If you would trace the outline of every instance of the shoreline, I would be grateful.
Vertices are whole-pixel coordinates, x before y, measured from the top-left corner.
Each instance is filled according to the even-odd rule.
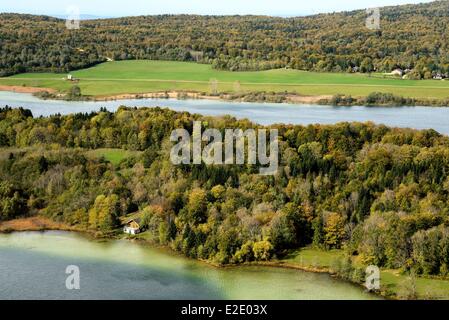
[[[150,98],[155,99],[179,99],[177,100],[191,99],[238,102],[275,102],[273,101],[266,101],[262,100],[252,101],[247,101],[243,98],[232,99],[230,94],[212,95],[194,91],[169,91],[165,92],[138,93],[132,94],[129,93],[125,94],[97,96],[93,97],[93,101],[99,102],[100,101],[115,101],[119,100],[142,99]],[[278,103],[301,104],[318,104],[326,99],[331,99],[332,95],[305,96],[292,94],[287,94],[284,101]]]
[[[217,95],[211,95],[204,92],[192,91],[162,91],[142,93],[128,93],[104,95],[92,96],[82,96],[78,99],[64,99],[64,95],[54,89],[50,88],[28,87],[0,85],[0,91],[19,93],[28,93],[41,100],[68,101],[86,101],[101,102],[127,100],[154,99],[201,100],[221,101],[225,102],[246,103],[265,103],[288,104],[301,104],[324,105],[332,105],[329,101],[335,96],[329,95],[303,95],[291,93],[278,93],[254,92],[242,93],[236,97],[228,93],[224,93]],[[260,99],[257,95],[261,95],[268,98],[270,100]],[[254,99],[250,95],[256,95]]]
[[[154,249],[160,250],[166,254],[174,255],[179,257],[197,262],[203,263],[213,268],[218,268],[222,269],[243,267],[247,266],[292,269],[300,271],[321,274],[328,274],[329,276],[357,287],[362,290],[366,290],[364,283],[348,279],[327,265],[308,264],[301,264],[280,259],[273,259],[269,261],[260,261],[246,262],[238,264],[227,264],[223,265],[210,261],[202,259],[195,259],[187,257],[175,251],[168,245],[161,245],[153,241],[123,234],[104,234],[79,228],[73,227],[63,223],[57,223],[48,218],[40,216],[36,216],[4,221],[0,221],[0,234],[7,234],[25,232],[40,232],[53,231],[74,232],[86,237],[90,240],[103,240],[107,241],[114,240],[123,240],[136,243],[143,246],[148,246]],[[381,290],[369,292],[375,296],[390,300],[400,300],[398,288],[391,291],[388,283],[385,287],[381,287]],[[446,296],[431,295],[428,291],[423,299],[437,299],[435,300],[447,299]],[[449,281],[443,279],[419,276],[418,279],[435,280],[442,281],[440,280]],[[393,274],[398,270],[389,270],[385,269],[380,271]],[[423,296],[419,296],[414,300],[422,300]],[[397,285],[401,285],[398,281]]]
[[[41,100],[66,101],[86,101],[101,102],[127,100],[152,99],[203,100],[243,103],[263,103],[286,104],[299,104],[323,106],[348,107],[355,107],[359,106],[376,107],[437,107],[442,108],[449,107],[449,99],[422,98],[418,99],[392,95],[389,96],[390,101],[382,102],[366,103],[367,96],[347,96],[339,94],[335,95],[303,95],[292,92],[270,92],[262,91],[258,92],[232,93],[223,93],[212,95],[205,92],[186,90],[159,91],[142,93],[128,93],[101,95],[95,96],[82,95],[76,98],[67,98],[67,95],[51,88],[29,87],[18,86],[0,85],[0,91],[31,94],[35,97]],[[388,97],[389,94],[385,93],[374,92],[371,94],[379,94]],[[397,99],[404,102],[397,103]]]
[[[101,102],[127,100],[136,99],[134,100],[145,99],[176,99],[180,100],[189,99],[210,100],[219,101],[248,102],[275,102],[273,101],[265,101],[261,100],[251,101],[247,101],[243,98],[231,99],[232,94],[226,93],[218,95],[212,95],[202,92],[185,90],[187,91],[161,91],[142,93],[127,93],[91,96],[81,96],[81,101],[83,98],[87,101]],[[0,85],[0,91],[19,93],[29,93],[42,100],[49,100],[78,101],[71,99],[63,99],[64,96],[56,90],[51,88],[29,87],[4,85]],[[289,93],[285,95],[285,101],[280,102],[278,103],[303,104],[314,104],[318,105],[322,102],[333,97],[332,95],[319,95],[313,96],[307,95],[301,95]],[[50,97],[43,97],[38,95],[41,94],[48,94]]]
[[[125,240],[161,250],[168,254],[173,254],[186,259],[191,259],[177,252],[172,250],[168,245],[158,245],[148,240],[126,236],[122,237],[107,235],[100,236],[96,233],[69,226],[63,223],[57,223],[48,218],[38,216],[23,218],[0,222],[0,234],[7,234],[25,232],[37,232],[56,231],[73,232],[78,233],[93,239],[120,240]],[[230,268],[235,268],[247,266],[292,269],[300,271],[321,274],[326,274],[339,280],[366,290],[363,284],[357,283],[344,279],[328,267],[322,266],[306,266],[279,260],[248,262],[237,264],[231,264],[223,265],[201,259],[192,259],[197,262],[203,263],[211,267],[223,269]],[[371,294],[387,299],[392,299],[381,292],[371,292]]]

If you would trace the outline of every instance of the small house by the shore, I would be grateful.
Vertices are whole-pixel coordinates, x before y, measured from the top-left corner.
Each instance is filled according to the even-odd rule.
[[[139,218],[135,219],[133,219],[128,221],[124,226],[123,231],[128,234],[134,235],[138,234],[142,232],[141,219]]]

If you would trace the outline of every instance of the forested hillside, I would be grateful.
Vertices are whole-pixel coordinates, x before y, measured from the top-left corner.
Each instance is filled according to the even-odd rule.
[[[228,117],[206,117],[156,108],[120,108],[115,114],[103,110],[97,113],[35,118],[27,110],[4,108],[0,110],[0,220],[39,213],[85,230],[107,233],[119,227],[119,218],[140,211],[145,226],[158,241],[188,256],[224,263],[263,260],[282,255],[289,250],[310,244],[328,249],[345,247],[365,263],[394,268],[414,269],[425,274],[449,274],[449,139],[432,130],[420,131],[357,123],[301,126],[279,125],[280,145],[280,167],[276,176],[260,176],[256,166],[236,165],[220,166],[190,165],[174,166],[168,156],[172,145],[169,138],[173,128],[184,128],[191,132],[193,120],[201,121],[204,128],[253,128],[253,123]],[[142,151],[113,165],[104,159],[87,157],[86,150],[105,147]]]
[[[356,67],[362,72],[382,71],[389,72],[397,67],[413,70],[412,78],[431,78],[433,73],[449,73],[449,1],[438,1],[433,3],[381,8],[381,30],[371,30],[365,27],[366,14],[365,10],[294,18],[283,18],[256,16],[192,16],[184,15],[146,16],[112,19],[82,21],[80,30],[66,30],[64,20],[49,17],[12,14],[0,14],[0,76],[29,71],[52,71],[63,72],[86,67],[105,61],[108,57],[115,60],[140,59],[161,59],[187,61],[197,61],[211,64],[216,68],[230,70],[257,70],[286,67],[305,70],[347,72]]]

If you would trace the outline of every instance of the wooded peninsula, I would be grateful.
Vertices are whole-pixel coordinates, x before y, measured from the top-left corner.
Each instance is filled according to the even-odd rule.
[[[449,258],[449,138],[431,130],[395,129],[369,123],[342,123],[334,125],[278,125],[280,140],[280,166],[276,176],[260,176],[257,165],[172,165],[169,156],[171,147],[170,136],[173,129],[183,128],[191,132],[193,121],[201,121],[203,129],[248,128],[260,127],[246,120],[237,120],[231,117],[207,117],[157,108],[133,108],[121,107],[115,114],[104,110],[92,113],[34,118],[29,110],[5,108],[0,109],[0,211],[2,220],[39,214],[78,228],[106,235],[116,232],[125,218],[137,213],[152,239],[188,256],[222,264],[264,261],[287,254],[289,250],[310,245],[325,249],[343,248],[364,263],[406,270],[428,275],[448,275]],[[108,148],[117,152],[110,161],[101,156],[92,156],[91,151]]]

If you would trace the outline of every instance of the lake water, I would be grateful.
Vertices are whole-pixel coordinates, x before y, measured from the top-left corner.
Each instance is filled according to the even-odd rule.
[[[361,288],[335,279],[326,274],[309,273],[290,269],[259,267],[214,268],[205,264],[125,240],[107,241],[93,241],[75,233],[50,231],[48,232],[32,232],[5,234],[0,234],[0,299],[173,299],[191,299],[195,300],[220,299],[292,299],[377,299],[377,297],[367,293]],[[68,290],[65,285],[67,274],[65,273],[67,265],[77,265],[80,271],[80,290]]]
[[[105,106],[110,111],[116,110],[120,105],[133,106],[155,106],[168,107],[177,111],[185,111],[207,115],[222,115],[229,114],[238,118],[247,118],[253,121],[264,125],[277,123],[298,124],[304,125],[317,123],[326,124],[332,124],[345,121],[371,122],[397,127],[408,127],[418,129],[433,129],[449,136],[449,108],[425,107],[340,107],[298,104],[246,103],[204,100],[146,99],[123,100],[103,102],[77,102],[41,100],[29,94],[6,92],[0,92],[0,106],[8,105],[14,107],[22,106],[31,110],[34,116],[46,116],[57,113],[66,114],[77,112],[85,112],[96,111]]]

